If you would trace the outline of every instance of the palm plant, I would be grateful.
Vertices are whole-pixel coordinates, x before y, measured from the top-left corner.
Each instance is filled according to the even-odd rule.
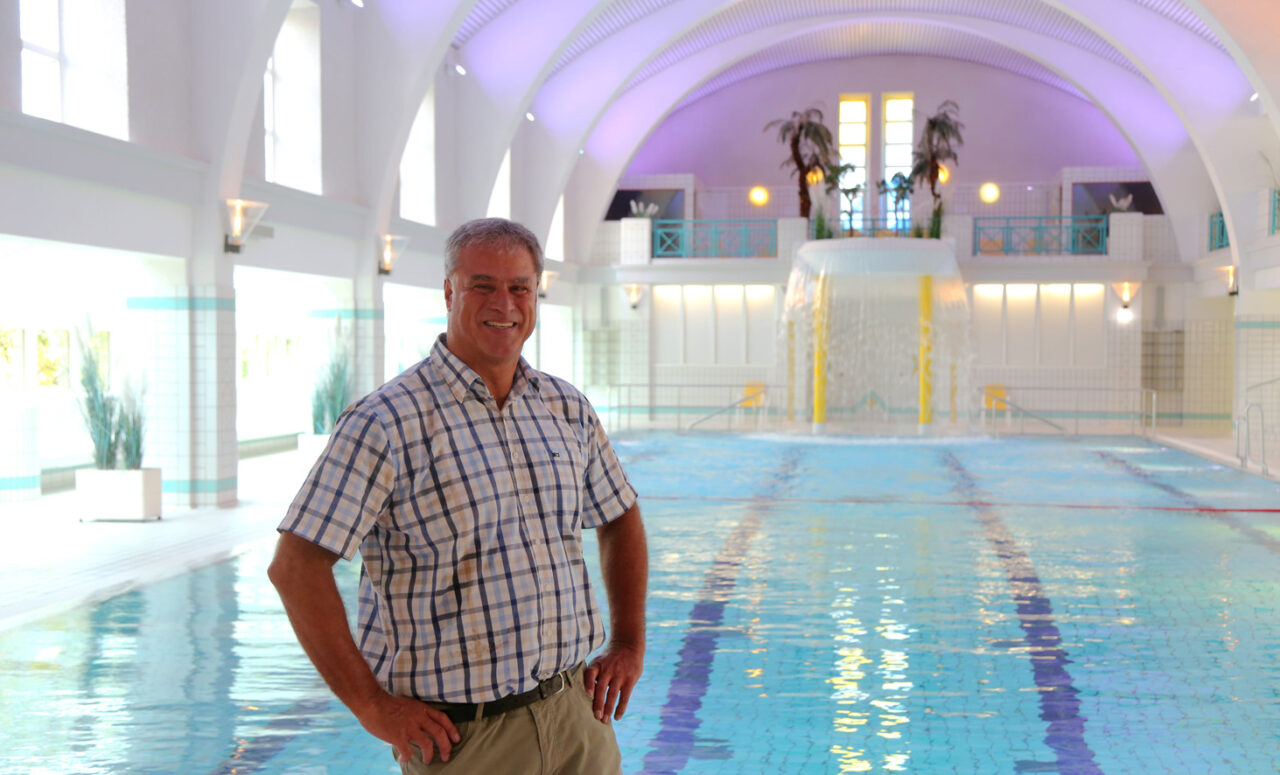
[[[832,132],[823,122],[823,113],[818,107],[810,107],[802,111],[793,111],[788,119],[776,119],[767,123],[762,131],[778,130],[778,141],[789,147],[789,155],[780,166],[791,166],[793,173],[797,178],[801,217],[809,218],[812,203],[808,188],[810,184],[809,178],[815,171],[825,176],[828,169],[834,164],[835,146]]]
[[[834,161],[828,167],[824,175],[826,183],[826,193],[830,195],[837,191],[841,194],[839,211],[841,223],[852,223],[852,209],[854,198],[860,194],[863,187],[859,184],[848,187],[842,187],[841,182],[843,178],[856,170],[856,165],[838,161]],[[845,209],[846,202],[849,209]]]
[[[913,166],[908,177],[915,183],[927,182],[933,199],[933,209],[930,222],[929,236],[935,238],[941,237],[942,204],[938,184],[941,166],[946,162],[958,163],[955,147],[963,145],[962,132],[964,126],[958,119],[958,105],[952,100],[947,100],[940,104],[935,114],[926,120],[919,140],[913,152]]]
[[[906,227],[902,224],[904,205],[914,191],[914,185],[911,178],[905,176],[900,172],[896,172],[889,182],[882,179],[876,184],[881,195],[893,194],[894,224],[899,230]]]

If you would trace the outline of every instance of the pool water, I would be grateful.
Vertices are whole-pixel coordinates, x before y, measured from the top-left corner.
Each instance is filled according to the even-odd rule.
[[[617,436],[615,443],[641,496],[651,552],[647,669],[624,720],[615,724],[627,773],[1025,773],[1276,772],[1280,763],[1280,486],[1137,438],[922,440],[639,434]],[[264,573],[273,546],[270,539],[240,557],[0,635],[0,773],[248,773],[310,775],[398,772],[386,745],[368,736],[320,682],[298,646]],[[340,562],[340,585],[352,599],[357,568]]]

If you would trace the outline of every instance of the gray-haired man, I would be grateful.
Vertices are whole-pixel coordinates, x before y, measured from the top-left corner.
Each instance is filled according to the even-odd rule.
[[[370,733],[392,744],[403,771],[619,773],[620,758],[609,718],[621,718],[643,667],[647,547],[636,496],[587,400],[567,382],[533,370],[519,355],[535,324],[542,253],[535,236],[522,226],[502,219],[484,219],[461,226],[449,239],[444,288],[449,324],[428,358],[356,403],[341,418],[331,440],[288,511],[270,571],[301,644],[328,684]],[[589,666],[582,663],[606,639],[580,549],[583,527],[598,529],[601,564],[611,612],[610,641]],[[362,557],[358,633],[352,638],[331,569],[338,557],[352,558],[358,549]]]

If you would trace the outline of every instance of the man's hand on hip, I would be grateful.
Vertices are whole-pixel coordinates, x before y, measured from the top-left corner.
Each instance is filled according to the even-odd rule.
[[[416,744],[421,751],[424,764],[432,761],[434,751],[438,751],[442,761],[449,760],[453,744],[460,741],[460,736],[455,726],[446,714],[417,700],[384,694],[356,713],[361,724],[369,733],[391,744],[396,750],[398,761],[406,762],[414,758],[410,743]]]
[[[643,670],[643,649],[611,644],[586,667],[583,673],[584,690],[593,698],[594,716],[603,723],[608,723],[611,716],[616,720],[622,719],[628,704],[631,693]]]

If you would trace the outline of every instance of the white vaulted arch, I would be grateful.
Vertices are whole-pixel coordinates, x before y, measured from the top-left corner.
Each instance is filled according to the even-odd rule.
[[[933,14],[911,16],[912,23],[944,25],[1004,45],[1040,63],[1072,83],[1110,117],[1145,162],[1172,222],[1182,253],[1187,256],[1196,242],[1197,215],[1211,205],[1212,192],[1206,172],[1177,117],[1151,85],[1128,69],[1062,40],[1007,24],[963,16]],[[566,247],[570,256],[584,255],[617,180],[646,137],[674,107],[698,87],[739,60],[767,46],[829,26],[894,18],[880,15],[845,15],[785,23],[736,37],[694,53],[631,88],[611,104],[593,129],[567,189],[571,200],[565,219],[575,242]]]

